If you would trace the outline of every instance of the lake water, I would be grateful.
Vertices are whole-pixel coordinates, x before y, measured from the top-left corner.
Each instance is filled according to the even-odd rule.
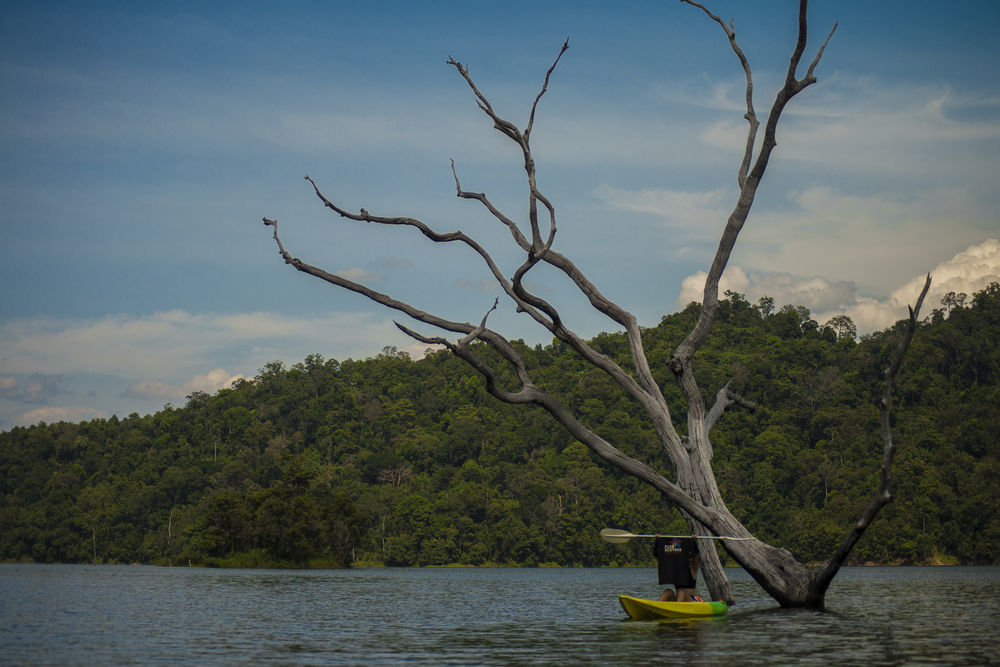
[[[779,609],[742,570],[730,570],[738,602],[725,618],[678,622],[627,621],[617,602],[619,593],[653,598],[659,593],[653,569],[370,569],[311,571],[231,570],[134,566],[0,565],[0,664],[139,664],[184,662],[192,664],[432,664],[436,665],[633,664],[740,665],[744,664],[981,665],[1000,662],[1000,568],[847,568],[835,579],[825,612]]]

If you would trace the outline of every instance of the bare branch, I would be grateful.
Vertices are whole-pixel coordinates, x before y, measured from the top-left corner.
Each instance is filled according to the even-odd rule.
[[[286,263],[290,263],[290,257],[283,245],[278,235],[278,221],[275,219],[269,219],[264,216],[263,223],[267,226],[273,226],[273,238],[279,250],[279,254],[282,256]]]
[[[726,410],[734,406],[738,406],[753,412],[758,408],[756,403],[747,399],[730,389],[730,383],[728,383],[720,389],[716,396],[716,400],[705,419],[705,428],[706,432],[710,432]]]
[[[794,93],[798,92],[803,88],[816,82],[813,72],[835,31],[839,24],[835,23],[828,36],[820,48],[807,70],[806,74],[802,80],[796,80],[796,73],[806,46],[808,29],[806,16],[808,0],[800,0],[799,23],[799,29],[798,38],[795,49],[791,58],[788,71],[786,75],[786,86],[791,85],[794,89]]]
[[[475,340],[486,331],[486,324],[489,316],[493,311],[497,309],[499,302],[499,298],[496,298],[492,306],[483,317],[480,324],[477,328],[470,332],[458,342],[458,345],[463,346],[468,346],[471,342]]]
[[[691,511],[694,517],[720,534],[732,534],[733,529],[720,527],[719,522],[721,516],[718,511],[698,504],[688,493],[646,464],[628,456],[586,427],[557,399],[534,384],[531,380],[523,359],[514,346],[502,336],[491,330],[485,328],[486,316],[479,327],[472,331],[459,342],[453,343],[442,337],[426,337],[397,322],[397,327],[415,339],[424,343],[444,345],[458,357],[464,360],[484,377],[487,391],[496,398],[510,404],[535,404],[546,410],[573,435],[606,461],[648,483],[658,490],[670,501],[680,505],[696,504]],[[516,393],[505,390],[499,386],[494,370],[472,351],[468,343],[472,340],[473,334],[491,346],[509,363],[514,367],[522,387]]]
[[[459,73],[465,80],[476,97],[478,106],[493,120],[495,128],[513,140],[520,145],[524,146],[525,141],[523,136],[514,124],[498,116],[487,98],[480,91],[469,74],[468,67],[459,62],[449,57],[447,64],[454,66]]]
[[[525,130],[524,134],[526,141],[529,139],[533,126],[537,106],[541,98],[547,90],[549,81],[551,76],[563,54],[569,49],[569,40],[566,39],[555,60],[545,74],[543,85],[540,91],[537,95],[532,105],[528,123]]]
[[[416,228],[426,237],[435,242],[461,242],[480,255],[501,287],[515,302],[519,311],[526,313],[597,367],[602,369],[631,395],[645,402],[652,400],[664,401],[657,388],[655,397],[649,391],[656,386],[644,357],[637,365],[646,371],[641,386],[614,361],[590,347],[583,339],[563,326],[555,309],[545,301],[529,294],[519,285],[517,290],[512,282],[507,280],[488,252],[477,242],[462,232],[438,233],[420,220],[407,217],[386,217],[374,215],[363,208],[359,214],[352,213],[334,203],[325,196],[311,177],[306,176],[315,193],[327,208],[350,220],[390,225],[409,226]],[[285,261],[299,270],[363,295],[379,303],[406,313],[415,319],[448,330],[467,333],[473,329],[470,324],[449,322],[447,326],[441,326],[411,313],[431,316],[412,306],[291,257],[280,245],[280,239],[275,238]],[[555,252],[548,252],[535,260],[543,259],[564,270],[578,284],[588,288],[592,303],[606,304],[624,313],[601,295],[582,275],[569,260]],[[637,324],[632,316],[625,313],[631,334],[634,348],[641,350]],[[497,210],[497,219],[510,221],[508,225],[517,240],[519,233],[515,224]],[[487,198],[471,195],[467,198],[477,199],[489,209],[494,210]],[[669,431],[672,427],[667,419],[665,426]],[[521,269],[518,280],[525,274]]]
[[[522,386],[518,392],[506,391],[499,386],[495,372],[466,345],[453,343],[442,338],[422,336],[397,323],[398,328],[423,343],[445,345],[457,356],[467,362],[484,377],[487,391],[498,400],[513,404],[535,404],[546,410],[575,437],[606,461],[656,488],[667,500],[681,506],[690,507],[689,514],[717,534],[736,534],[738,529],[722,522],[726,518],[719,510],[697,503],[690,494],[646,464],[628,456],[586,427],[560,402],[550,394],[542,390],[531,381],[522,358],[513,345],[497,333],[487,329],[482,332],[481,338],[491,346],[516,368]]]
[[[926,295],[931,285],[931,275],[928,274],[921,292],[914,306],[909,309],[909,317],[906,329],[893,354],[890,364],[885,373],[880,409],[881,432],[883,443],[883,456],[880,483],[871,502],[862,515],[843,539],[837,550],[822,569],[820,579],[829,583],[843,564],[858,541],[884,506],[892,501],[891,488],[892,477],[891,468],[895,452],[890,423],[892,395],[904,359],[917,327],[919,313]]]
[[[839,24],[838,22],[835,22],[825,41],[818,50],[816,55],[808,67],[805,80],[809,81],[810,84],[815,82],[814,70],[821,58],[828,44],[832,38]]]
[[[535,166],[529,143],[530,134],[534,121],[538,103],[547,90],[551,75],[569,44],[566,39],[555,60],[546,73],[542,88],[536,97],[532,106],[526,131],[522,134],[515,124],[500,117],[494,110],[491,104],[475,83],[468,72],[468,68],[450,57],[447,63],[454,66],[470,87],[476,97],[480,107],[494,123],[494,127],[517,143],[522,152],[525,172],[528,179],[529,191],[529,220],[532,232],[532,242],[528,260],[543,256],[551,246],[556,230],[554,206],[537,188]],[[541,202],[548,212],[550,225],[547,240],[543,243],[538,221],[537,202]],[[532,264],[527,266],[526,270],[531,268]]]
[[[685,368],[690,368],[691,358],[704,342],[713,323],[718,309],[718,285],[739,234],[749,215],[759,185],[768,164],[771,153],[776,146],[776,129],[783,109],[796,94],[815,81],[812,71],[826,45],[826,41],[810,69],[810,80],[798,81],[794,76],[805,47],[808,27],[806,18],[807,0],[800,0],[799,25],[798,39],[790,61],[789,69],[783,87],[778,91],[768,116],[761,148],[752,168],[743,180],[738,201],[728,219],[706,279],[699,320],[688,336],[678,347],[668,364],[678,377],[685,376]],[[696,404],[704,404],[692,375],[682,378],[682,387],[688,399]]]
[[[797,83],[796,78],[796,72],[807,43],[808,31],[807,10],[808,0],[800,0],[798,23],[799,24],[797,41],[791,57],[789,66],[786,76],[786,86]]]
[[[386,217],[374,215],[362,208],[359,214],[352,213],[335,204],[322,193],[313,179],[306,175],[317,196],[326,207],[348,219],[379,224],[410,226],[417,229],[426,237],[435,242],[460,242],[471,248],[481,256],[502,288],[516,303],[519,311],[526,313],[569,345],[591,363],[603,370],[631,395],[647,405],[653,402],[665,404],[645,361],[644,354],[636,365],[644,371],[641,385],[610,358],[597,352],[580,337],[563,326],[555,309],[544,300],[531,296],[522,287],[507,280],[487,251],[478,243],[460,231],[444,234],[436,232],[420,220],[406,217]],[[473,331],[472,325],[438,318],[408,304],[316,267],[291,256],[283,247],[277,234],[275,221],[275,239],[284,260],[299,270],[331,283],[361,294],[378,303],[405,313],[416,320],[447,330],[468,334]],[[561,266],[572,275],[576,275],[576,266],[557,253],[546,253],[542,258]],[[669,419],[660,419],[657,428],[670,436],[672,442],[680,442]],[[635,349],[642,350],[636,321],[629,315],[631,340]],[[414,337],[419,341],[445,344],[455,353],[454,348],[440,340],[432,340]],[[486,197],[470,196],[492,209]],[[516,225],[511,221],[508,226],[517,239],[518,235]],[[580,273],[576,282],[590,286]],[[524,273],[523,265],[514,281],[518,282]],[[498,219],[506,219],[498,210]],[[592,296],[600,294],[594,287]],[[456,185],[462,193],[456,174]]]
[[[753,104],[753,85],[750,65],[744,53],[736,41],[733,20],[727,26],[724,21],[701,4],[692,0],[681,0],[700,9],[721,26],[728,38],[732,49],[739,59],[745,74],[746,83],[745,94],[747,111],[744,117],[749,123],[749,128],[745,146],[745,152],[738,173],[738,184],[741,189],[744,185],[751,162],[759,123],[756,116]]]
[[[535,320],[549,328],[552,324],[540,313],[518,297],[510,283],[487,251],[476,241],[462,232],[438,233],[418,219],[406,217],[387,217],[372,215],[362,207],[360,214],[352,213],[335,204],[324,195],[313,180],[308,175],[304,178],[312,185],[317,196],[327,208],[350,220],[380,224],[414,227],[430,240],[441,243],[452,242],[460,242],[474,250],[484,261],[498,283],[510,297],[514,299],[520,309],[531,314]],[[513,233],[516,229],[516,225],[511,224]],[[290,262],[286,257],[286,262]]]
[[[491,214],[501,222],[508,227],[516,243],[526,251],[530,249],[530,244],[521,232],[517,224],[495,207],[484,193],[479,193],[464,191],[460,184],[454,160],[451,160],[452,171],[455,182],[458,198],[478,200]]]
[[[646,402],[655,401],[658,409],[665,409],[666,404],[648,366],[641,341],[641,335],[635,317],[604,297],[570,260],[552,250],[557,227],[554,207],[537,187],[535,165],[528,140],[528,130],[522,135],[513,124],[499,117],[488,100],[469,75],[468,68],[451,58],[448,62],[455,67],[473,91],[481,108],[494,122],[494,126],[521,146],[529,189],[529,219],[532,237],[530,242],[522,235],[517,225],[493,205],[485,194],[468,192],[462,189],[453,164],[453,173],[459,198],[476,199],[510,230],[516,242],[528,255],[525,261],[514,273],[511,286],[520,307],[523,302],[547,316],[548,322],[543,322],[556,337],[568,344],[585,358],[607,372],[634,396]],[[563,272],[590,301],[595,308],[625,328],[628,334],[639,377],[639,385],[616,364],[591,348],[580,338],[564,327],[556,309],[543,299],[530,293],[523,284],[524,276],[540,261],[544,261]],[[545,92],[551,75],[568,45],[567,39],[547,73],[544,84],[533,105],[529,127],[533,120],[538,101]],[[546,209],[549,220],[549,231],[544,243],[541,237],[538,215],[538,203]],[[680,443],[672,426],[667,419],[668,424],[662,425],[662,434],[675,443]]]
[[[292,265],[295,269],[318,278],[326,282],[359,294],[375,302],[387,307],[404,313],[414,319],[445,330],[466,334],[472,332],[475,328],[472,324],[450,321],[425,312],[408,304],[376,291],[341,276],[330,273],[294,257],[286,251],[278,235],[276,220],[264,218],[264,224],[274,228],[273,236],[282,257],[286,263]]]

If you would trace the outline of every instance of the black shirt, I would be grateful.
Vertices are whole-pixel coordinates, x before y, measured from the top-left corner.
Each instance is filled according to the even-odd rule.
[[[657,558],[659,585],[673,585],[680,588],[695,588],[696,580],[691,571],[691,563],[697,552],[696,540],[689,538],[679,538],[657,537],[654,542],[654,554]]]

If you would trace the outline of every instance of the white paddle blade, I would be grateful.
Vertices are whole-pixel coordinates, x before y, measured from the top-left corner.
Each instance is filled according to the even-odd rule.
[[[602,539],[610,543],[619,544],[627,542],[630,539],[637,536],[625,530],[606,528],[600,531]]]

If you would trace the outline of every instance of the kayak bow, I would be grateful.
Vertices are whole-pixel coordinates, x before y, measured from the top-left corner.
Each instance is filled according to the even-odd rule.
[[[665,602],[649,600],[622,595],[618,597],[621,606],[632,619],[689,618],[722,616],[726,614],[728,609],[726,603],[720,601],[698,602]]]

